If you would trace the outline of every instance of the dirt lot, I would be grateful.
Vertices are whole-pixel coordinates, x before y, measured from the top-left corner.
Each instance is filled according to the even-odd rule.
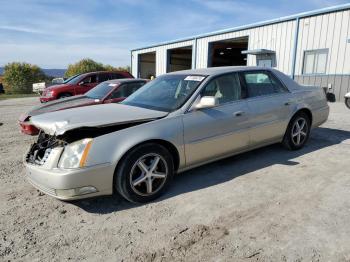
[[[204,166],[177,176],[169,192],[158,201],[147,205],[130,204],[117,196],[97,198],[69,203],[60,201],[40,193],[26,182],[21,158],[33,139],[18,132],[17,117],[36,103],[38,98],[26,98],[0,101],[0,251],[0,260],[60,261],[64,260],[117,261],[274,261],[350,261],[350,177],[349,166],[350,144],[350,111],[341,103],[332,104],[330,118],[326,124],[312,132],[311,140],[303,150],[296,152],[286,151],[278,144]]]

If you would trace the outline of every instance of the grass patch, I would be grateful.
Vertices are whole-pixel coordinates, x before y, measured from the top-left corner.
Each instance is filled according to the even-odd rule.
[[[35,97],[39,97],[39,95],[34,93],[32,94],[0,94],[0,100],[11,99],[16,98],[20,98]]]

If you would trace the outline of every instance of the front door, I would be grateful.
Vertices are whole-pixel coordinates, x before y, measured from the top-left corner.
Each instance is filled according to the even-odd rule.
[[[205,161],[209,161],[222,156],[228,155],[232,153],[240,151],[249,146],[248,115],[248,109],[240,83],[238,73],[231,73],[217,77],[209,82],[201,93],[201,96],[212,96],[217,97],[218,105],[212,108],[203,109],[191,111],[183,115],[186,164],[189,166]]]
[[[83,94],[84,94],[88,91],[93,88],[98,84],[97,79],[98,81],[97,76],[95,73],[84,78],[78,85],[75,89],[75,91],[76,95]]]

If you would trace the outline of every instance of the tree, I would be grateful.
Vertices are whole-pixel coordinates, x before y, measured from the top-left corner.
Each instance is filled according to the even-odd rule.
[[[80,60],[76,63],[72,64],[69,65],[67,70],[65,73],[65,77],[70,77],[77,74],[99,71],[130,71],[130,67],[120,67],[116,68],[110,65],[104,65],[93,60],[88,58]]]
[[[5,64],[3,79],[4,88],[7,93],[19,93],[23,94],[28,93],[32,93],[32,84],[37,82],[46,81],[46,77],[42,70],[38,66],[27,63],[14,62],[6,65]]]
[[[82,59],[82,60],[74,64],[70,64],[68,67],[67,71],[65,73],[65,77],[70,77],[74,75],[79,74],[91,72],[96,71],[104,71],[105,69],[103,65],[103,64],[95,62],[94,60],[90,59]]]

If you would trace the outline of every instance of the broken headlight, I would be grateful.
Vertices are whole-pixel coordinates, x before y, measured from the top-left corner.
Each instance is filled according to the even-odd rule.
[[[87,139],[80,140],[67,145],[65,147],[60,159],[58,166],[60,168],[75,168],[84,167],[86,162],[87,158],[93,139],[89,138],[85,138]]]

